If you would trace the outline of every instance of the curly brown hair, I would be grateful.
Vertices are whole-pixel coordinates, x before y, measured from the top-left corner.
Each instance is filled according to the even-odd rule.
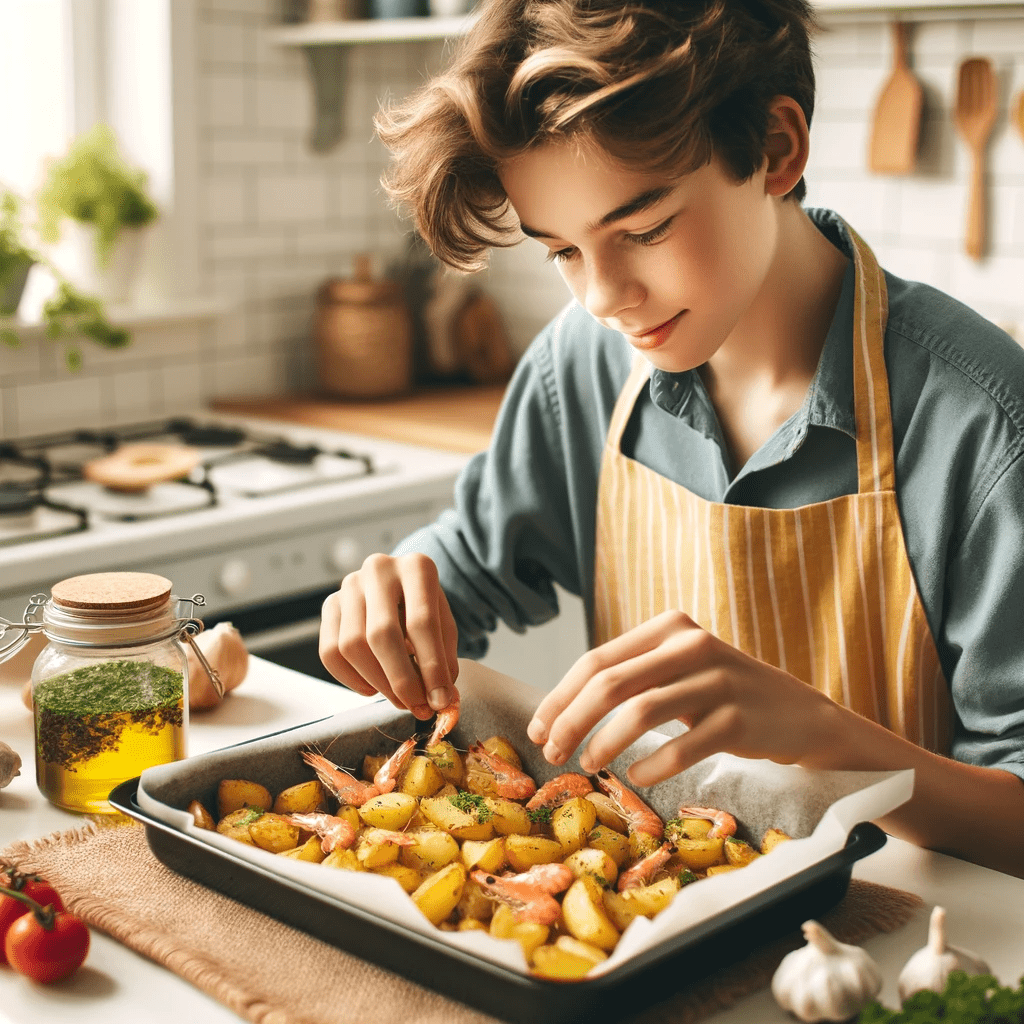
[[[783,94],[797,101],[809,124],[814,100],[814,78],[809,37],[815,21],[806,0],[482,0],[480,16],[456,51],[449,67],[402,103],[382,109],[375,121],[376,132],[394,156],[382,184],[393,201],[410,209],[416,227],[438,258],[461,271],[480,269],[490,246],[511,246],[521,239],[497,173],[500,162],[555,139],[597,144],[626,167],[678,176],[695,171],[717,155],[739,182],[749,179],[764,162],[771,100]],[[789,196],[801,201],[807,191],[802,178]]]

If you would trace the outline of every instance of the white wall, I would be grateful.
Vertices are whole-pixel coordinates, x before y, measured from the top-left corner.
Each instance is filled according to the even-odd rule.
[[[70,425],[98,425],[198,407],[217,395],[255,395],[313,387],[308,336],[314,289],[327,274],[348,273],[351,255],[363,249],[399,251],[403,228],[381,198],[376,184],[386,156],[371,134],[370,119],[381,96],[404,94],[444,60],[441,42],[350,47],[345,109],[348,133],[338,148],[323,157],[307,151],[312,104],[302,51],[270,45],[264,30],[278,18],[278,0],[198,0],[199,270],[203,288],[236,303],[233,311],[210,323],[140,329],[127,352],[106,352],[87,345],[84,370],[71,375],[46,340],[32,340],[19,351],[0,349],[0,433],[9,437]],[[1024,18],[1000,21],[932,22],[919,26],[914,37],[914,67],[927,89],[927,104],[919,172],[905,179],[872,177],[865,169],[870,113],[890,60],[888,31],[882,23],[838,26],[817,40],[819,91],[808,174],[809,202],[834,206],[866,237],[890,270],[943,287],[998,322],[1024,325],[1024,142],[1007,124],[1008,101],[1024,84]],[[994,57],[1000,74],[1000,111],[991,147],[992,253],[978,265],[961,253],[966,207],[967,157],[949,119],[957,61],[972,52]],[[488,285],[502,305],[510,333],[520,348],[564,302],[567,294],[553,266],[542,261],[536,243],[495,254]]]

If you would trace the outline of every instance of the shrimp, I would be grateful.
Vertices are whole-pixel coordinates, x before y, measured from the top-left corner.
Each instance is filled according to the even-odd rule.
[[[356,836],[354,828],[347,820],[324,813],[294,813],[286,817],[289,822],[320,837],[323,853],[329,853],[338,847],[348,849],[354,843]]]
[[[561,906],[552,894],[566,890],[576,878],[573,872],[565,864],[553,863],[536,866],[524,873],[514,875],[498,876],[482,871],[475,871],[470,875],[486,895],[507,905],[513,910],[517,921],[549,925],[557,921],[561,913]]]
[[[451,702],[437,713],[434,728],[425,746],[429,748],[436,745],[455,728],[459,720],[460,710],[460,696],[457,689],[452,689],[453,696]]]
[[[302,751],[302,758],[313,769],[323,785],[342,803],[360,807],[368,800],[381,793],[377,785],[363,783],[322,755],[309,751]]]
[[[599,788],[611,797],[620,813],[625,819],[630,831],[643,832],[659,839],[663,836],[664,826],[660,817],[616,776],[608,769],[601,769],[595,777]]]
[[[526,805],[528,810],[557,806],[574,797],[584,796],[588,793],[593,791],[593,787],[588,778],[580,773],[565,773],[555,777],[540,787]]]
[[[738,826],[734,816],[727,812],[713,808],[680,806],[678,812],[679,818],[686,817],[700,818],[711,821],[714,825],[708,833],[708,838],[728,837],[734,835]]]
[[[619,875],[617,886],[620,893],[628,889],[647,884],[676,851],[676,846],[666,841],[659,849],[648,855]]]
[[[479,740],[469,747],[467,759],[467,768],[480,768],[493,779],[495,794],[506,799],[520,800],[532,797],[537,789],[535,781],[527,774],[497,755],[488,752]]]
[[[378,791],[377,795],[391,792],[396,788],[399,778],[405,770],[414,753],[416,746],[416,738],[412,737],[402,743],[374,775],[374,785]]]

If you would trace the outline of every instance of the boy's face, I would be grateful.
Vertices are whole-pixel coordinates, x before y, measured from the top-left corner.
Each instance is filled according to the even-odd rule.
[[[655,367],[677,373],[703,364],[725,344],[738,324],[759,317],[762,292],[775,252],[778,233],[776,202],[765,190],[765,170],[738,184],[717,160],[677,180],[620,168],[601,149],[555,142],[521,155],[500,167],[500,179],[525,232],[545,245],[576,299],[602,324],[623,334]]]

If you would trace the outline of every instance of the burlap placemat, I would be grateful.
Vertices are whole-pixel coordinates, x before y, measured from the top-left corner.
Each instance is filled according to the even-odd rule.
[[[179,975],[245,1019],[262,1024],[394,1024],[395,1020],[424,1024],[493,1024],[494,1019],[341,951],[170,871],[150,853],[142,825],[124,820],[52,835],[34,842],[17,841],[0,851],[0,860],[47,877],[61,893],[67,906],[91,925]],[[783,955],[804,942],[798,934],[765,946],[744,960],[706,978],[632,1020],[632,1024],[691,1024],[733,1004],[740,998],[766,986]],[[859,944],[876,933],[892,931],[907,923],[923,901],[909,893],[854,879],[845,899],[821,920],[840,941]]]

